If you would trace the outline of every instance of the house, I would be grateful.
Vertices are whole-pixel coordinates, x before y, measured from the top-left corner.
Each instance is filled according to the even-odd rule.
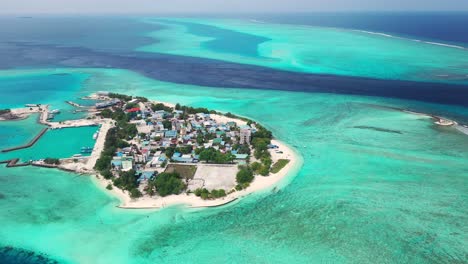
[[[122,161],[121,157],[114,157],[111,162],[111,167],[117,170],[121,170],[122,168]]]
[[[240,163],[238,164],[243,165],[247,163],[248,154],[234,154],[235,158],[235,162]]]
[[[213,144],[224,145],[224,140],[223,142],[222,138],[216,138],[214,139],[213,140]]]
[[[242,144],[249,144],[251,140],[251,130],[248,128],[241,128],[240,133],[240,139],[239,143]]]
[[[231,130],[237,126],[236,122],[230,121],[231,122],[227,122],[226,125],[230,130],[231,128]]]
[[[171,159],[175,162],[186,163],[191,163],[193,160],[194,159],[190,156],[192,155],[182,155],[181,153],[175,152]]]
[[[155,173],[156,172],[150,171],[143,171],[140,176],[137,180],[139,183],[143,181],[147,181],[153,178]]]
[[[153,119],[163,119],[167,116],[167,112],[163,110],[157,110],[159,111],[155,111],[152,116]]]
[[[128,157],[124,159],[122,159],[122,169],[120,170],[124,171],[128,171],[132,169],[134,164],[134,162],[133,158]]]
[[[113,99],[108,101],[97,103],[96,102],[95,107],[98,109],[107,108],[105,107],[113,106],[121,102],[119,99]]]
[[[196,116],[198,119],[205,120],[209,120],[210,118],[210,114],[201,113],[197,113]]]
[[[177,131],[173,130],[168,130],[170,131],[166,131],[164,134],[164,137],[167,138],[176,138],[177,136]]]
[[[125,111],[128,113],[136,113],[140,112],[140,108],[136,107],[128,109]]]

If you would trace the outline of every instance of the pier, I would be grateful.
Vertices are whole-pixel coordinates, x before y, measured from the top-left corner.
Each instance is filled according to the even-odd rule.
[[[84,106],[83,106],[77,103],[70,101],[64,101],[67,103],[75,107],[82,108],[86,107]]]
[[[19,158],[15,158],[15,159],[6,160],[4,161],[0,161],[0,164],[7,164],[6,166],[7,168],[12,167],[18,167],[29,166],[30,164],[30,162],[22,163],[17,163],[19,162]]]
[[[22,149],[28,148],[34,145],[45,133],[48,129],[49,128],[43,128],[38,135],[37,135],[27,144],[21,146],[5,149],[0,152],[9,152],[17,150]]]

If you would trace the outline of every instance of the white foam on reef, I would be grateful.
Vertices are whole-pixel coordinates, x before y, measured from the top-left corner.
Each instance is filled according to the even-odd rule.
[[[430,42],[422,41],[429,44],[442,46],[455,48],[462,49],[467,49],[465,48],[460,46],[447,44],[435,42]]]
[[[437,42],[423,41],[422,40],[406,38],[392,35],[383,33],[369,31],[361,30],[354,30],[352,31],[358,32],[365,33],[369,34],[382,36],[392,38],[404,39],[412,41],[424,43],[432,45],[442,46],[452,48],[454,48],[466,50],[467,48],[460,46],[448,44],[441,43]]]
[[[383,36],[393,38],[398,38],[398,37],[391,35],[383,33],[369,31],[359,30],[353,30],[353,31],[365,33],[375,35]]]
[[[255,23],[260,23],[265,24],[266,22],[259,20],[254,19],[250,19],[249,21]]]
[[[459,125],[456,125],[455,128],[461,132],[467,135],[468,135],[468,127],[463,126]]]

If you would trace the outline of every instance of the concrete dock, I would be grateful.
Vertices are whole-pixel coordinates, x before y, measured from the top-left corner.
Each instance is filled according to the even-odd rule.
[[[49,128],[43,128],[38,135],[37,135],[27,144],[15,147],[2,150],[1,152],[9,152],[17,150],[22,149],[28,148],[34,145],[45,133],[48,129]]]

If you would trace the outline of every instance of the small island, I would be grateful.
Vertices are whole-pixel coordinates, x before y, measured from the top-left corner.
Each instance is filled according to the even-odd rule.
[[[145,98],[107,92],[99,92],[84,98],[98,101],[94,107],[87,109],[89,115],[84,119],[53,122],[47,105],[41,106],[28,105],[27,109],[5,111],[5,119],[13,120],[23,118],[32,113],[40,113],[40,122],[52,129],[95,125],[99,127],[99,131],[94,134],[95,146],[80,150],[84,155],[78,153],[68,158],[60,159],[49,157],[17,165],[18,159],[8,161],[8,166],[18,166],[29,165],[60,169],[88,175],[95,175],[95,182],[116,196],[121,200],[120,208],[160,208],[172,205],[183,204],[189,207],[206,207],[224,205],[256,191],[275,187],[293,168],[297,169],[300,165],[300,160],[292,149],[274,138],[270,131],[255,121],[228,113],[222,113],[204,108],[199,108],[152,101]]]

